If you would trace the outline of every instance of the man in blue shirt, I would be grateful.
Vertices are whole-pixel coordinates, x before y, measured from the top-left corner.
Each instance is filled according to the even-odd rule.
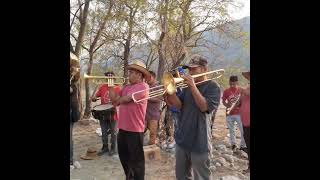
[[[203,82],[196,85],[195,83],[202,81],[207,80],[207,76],[202,76],[195,78],[191,77],[191,75],[201,74],[208,71],[208,64],[206,59],[197,55],[192,57],[188,66],[186,66],[189,70],[189,74],[182,76],[185,82],[189,87],[184,89],[179,97],[175,94],[171,95],[165,95],[165,100],[169,106],[173,106],[180,110],[177,131],[175,132],[176,148],[176,176],[177,180],[191,179],[191,170],[193,170],[194,178],[196,180],[207,180],[211,179],[210,160],[212,148],[211,139],[211,119],[213,114],[219,106],[220,100],[220,89],[216,82],[210,81]]]

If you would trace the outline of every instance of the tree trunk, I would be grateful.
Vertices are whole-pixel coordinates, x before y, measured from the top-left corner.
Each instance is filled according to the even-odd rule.
[[[160,36],[160,38],[158,44],[158,54],[159,58],[158,73],[158,78],[157,78],[160,83],[160,81],[162,76],[163,76],[165,69],[165,62],[162,45],[163,44],[163,40],[165,36],[165,32],[162,32]]]
[[[78,37],[75,48],[75,55],[79,57],[80,51],[83,41],[85,32],[85,28],[87,23],[87,19],[88,13],[89,8],[90,0],[86,0],[85,3],[84,9],[83,11],[82,18],[80,22],[80,28]]]
[[[163,41],[165,37],[167,30],[167,18],[168,4],[168,0],[165,0],[160,3],[163,3],[164,1],[164,11],[160,10],[159,13],[159,17],[161,24],[161,34],[159,38],[158,45],[158,55],[159,59],[158,70],[158,81],[160,81],[164,73],[165,69],[165,58],[163,46]]]
[[[90,91],[89,80],[87,79],[86,78],[85,83],[86,100],[86,104],[84,114],[84,118],[88,118],[90,117],[91,109],[91,103],[90,96],[91,98]],[[91,75],[92,71],[93,54],[93,52],[89,52],[89,62],[87,72],[88,75]]]
[[[128,36],[125,42],[124,51],[123,58],[124,56],[124,73],[123,77],[128,77],[128,72],[127,67],[128,69],[128,63],[130,51],[130,47],[132,35],[133,27],[133,20],[134,16],[130,16],[129,23],[128,22],[129,26]],[[127,79],[126,82],[127,84]]]

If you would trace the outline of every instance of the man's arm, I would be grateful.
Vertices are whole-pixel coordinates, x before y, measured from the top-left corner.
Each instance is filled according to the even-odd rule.
[[[177,108],[177,109],[181,109],[182,107],[182,103],[180,99],[175,95],[177,94],[168,95],[170,94],[165,94],[164,97],[164,99],[167,105],[171,107],[173,106]]]
[[[197,106],[200,110],[201,112],[205,112],[208,111],[208,105],[206,100],[204,96],[202,96],[202,95],[196,86],[196,85],[192,76],[188,74],[181,77],[183,78],[185,83],[187,84],[191,91],[192,95],[193,96]]]
[[[112,102],[112,103],[116,105],[128,103],[133,101],[131,96],[121,96],[117,93],[115,92],[114,87],[110,87],[108,88],[109,90],[109,95],[110,99]]]

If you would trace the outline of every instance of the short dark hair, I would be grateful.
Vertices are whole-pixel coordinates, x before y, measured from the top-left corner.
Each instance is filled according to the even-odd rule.
[[[234,75],[230,76],[230,77],[229,81],[232,82],[237,82],[238,81],[238,77]]]
[[[114,72],[113,71],[109,71],[104,73],[105,76],[109,76],[110,75],[115,76]]]
[[[156,78],[156,73],[153,71],[149,71],[149,72],[151,75],[152,76],[155,78]]]

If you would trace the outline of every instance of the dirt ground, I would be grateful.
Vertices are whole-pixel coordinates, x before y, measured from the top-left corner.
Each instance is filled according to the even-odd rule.
[[[99,126],[99,124],[91,120],[89,125],[84,125],[80,122],[75,124],[73,133],[74,147],[74,159],[80,162],[81,168],[70,171],[70,179],[77,180],[124,180],[125,178],[124,174],[118,155],[115,155],[111,157],[107,155],[100,157],[94,160],[83,160],[79,157],[85,154],[88,147],[95,147],[99,150],[102,146],[101,141],[101,137],[98,136],[95,131]],[[175,180],[175,157],[174,152],[168,152],[164,150],[161,150],[161,160],[149,162],[146,162],[145,167],[145,180]],[[216,165],[213,172],[213,180],[228,179],[237,179],[246,180],[250,179],[248,174],[242,174],[242,170],[247,169],[247,158],[243,157],[243,152],[238,151],[238,153],[233,153],[231,158],[234,158],[234,162],[219,163],[223,166]],[[215,147],[220,144],[226,145],[228,152],[231,152],[228,137],[228,131],[225,120],[225,106],[220,106],[215,119],[213,131],[213,146]],[[224,155],[216,150],[214,154],[214,158],[220,158]],[[237,141],[239,146],[240,140],[240,134],[238,129],[237,131]]]

